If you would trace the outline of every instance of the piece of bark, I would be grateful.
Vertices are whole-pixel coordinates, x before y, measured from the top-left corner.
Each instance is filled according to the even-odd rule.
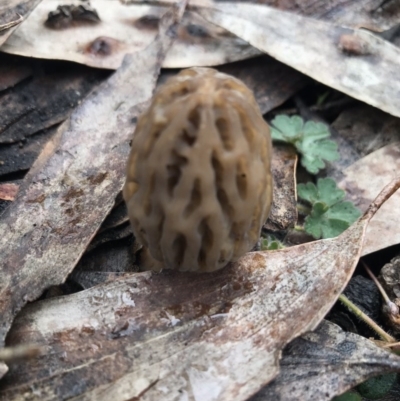
[[[297,155],[293,147],[284,145],[274,144],[273,149],[273,157],[271,166],[273,179],[273,200],[270,214],[263,228],[272,231],[282,231],[294,226],[297,220],[297,206],[296,175]]]
[[[75,265],[112,207],[116,196],[122,189],[125,173],[125,165],[129,149],[128,143],[134,129],[136,119],[151,97],[163,58],[174,38],[174,33],[183,9],[174,7],[174,12],[168,11],[163,18],[158,38],[144,51],[128,56],[120,70],[89,96],[59,129],[54,140],[45,147],[41,155],[29,173],[15,201],[3,214],[0,223],[0,232],[4,233],[0,238],[1,269],[0,274],[0,344],[2,344],[14,316],[24,304],[37,298],[46,288],[63,282]],[[182,8],[185,3],[179,3]]]
[[[198,8],[199,14],[209,21],[228,30],[269,55],[322,83],[396,116],[400,116],[400,49],[367,31],[348,28],[322,21],[314,20],[271,8],[266,6],[235,2],[236,3],[219,3],[213,8]]]
[[[277,378],[248,401],[268,401],[272,400],[281,401],[303,400],[312,401],[329,401],[335,396],[343,393],[371,377],[376,375],[400,370],[400,357],[379,347],[369,340],[356,334],[346,332],[328,321],[323,321],[315,331],[306,334],[290,343],[283,352],[281,363],[281,370]]]
[[[237,262],[210,274],[182,273],[174,271],[137,273],[69,296],[37,302],[26,307],[19,316],[8,336],[8,344],[35,343],[40,346],[45,344],[47,352],[44,356],[10,367],[11,371],[4,379],[0,392],[0,401],[11,401],[39,393],[42,399],[101,401],[122,401],[136,397],[148,401],[185,399],[194,400],[243,401],[258,391],[277,375],[281,349],[295,337],[315,328],[330,309],[351,276],[357,264],[367,223],[379,207],[400,185],[400,179],[385,188],[363,217],[338,237],[314,242],[277,251],[248,253]]]

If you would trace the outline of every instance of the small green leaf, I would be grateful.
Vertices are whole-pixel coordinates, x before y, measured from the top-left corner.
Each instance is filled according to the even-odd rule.
[[[312,204],[310,215],[306,217],[304,227],[306,232],[310,234],[316,239],[323,238],[331,238],[340,234],[345,230],[360,217],[361,213],[351,202],[343,201],[345,195],[344,191],[338,188],[334,180],[327,178],[317,180],[317,185],[310,183],[298,185],[298,196]]]
[[[333,398],[332,401],[362,401],[362,397],[357,393],[352,391],[349,391],[339,396]]]
[[[324,124],[317,122],[309,121],[304,124],[303,119],[299,116],[294,116],[290,117],[283,115],[279,115],[272,120],[272,124],[271,131],[272,139],[287,142],[293,144],[302,156],[301,163],[310,173],[316,174],[321,169],[325,167],[325,161],[333,161],[338,159],[339,155],[337,151],[337,144],[333,141],[327,139],[330,135],[328,127]]]
[[[362,396],[368,399],[372,400],[381,398],[387,394],[397,380],[397,373],[390,373],[388,374],[382,375],[371,378],[366,381],[358,386],[358,390]]]
[[[309,202],[309,203],[313,203],[317,201],[319,199],[319,195],[317,187],[313,183],[309,182],[306,184],[298,184],[297,189],[298,197]]]
[[[306,184],[299,184],[297,188],[299,197],[311,203],[322,202],[329,206],[331,206],[343,199],[345,195],[344,191],[338,188],[334,180],[330,178],[323,178],[318,180],[316,185],[310,182]]]
[[[297,139],[301,138],[303,134],[302,132],[304,123],[303,124],[303,119],[299,116],[294,116],[290,117],[285,115],[279,115],[272,120],[272,138],[276,140],[282,140],[286,142],[294,143]]]
[[[261,249],[262,251],[269,250],[275,250],[284,248],[284,245],[277,239],[272,235],[268,235],[264,238],[261,238]]]

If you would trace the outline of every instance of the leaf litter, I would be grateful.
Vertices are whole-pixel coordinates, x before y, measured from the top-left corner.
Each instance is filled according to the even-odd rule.
[[[334,396],[340,394],[362,382],[373,375],[399,370],[399,358],[378,347],[374,343],[359,335],[341,330],[338,326],[328,321],[324,320],[314,332],[308,333],[294,340],[283,352],[280,364],[281,370],[277,378],[248,401],[267,401],[271,400],[288,401],[297,400],[320,401],[329,401]]]
[[[55,391],[64,388],[63,399],[72,398],[79,400],[122,400],[140,396],[144,400],[173,400],[180,396],[195,400],[246,400],[278,375],[281,349],[294,338],[316,327],[332,306],[350,278],[358,261],[367,224],[385,200],[400,187],[400,177],[385,188],[360,219],[338,237],[309,243],[277,251],[248,253],[236,263],[216,272],[202,275],[165,271],[158,274],[150,272],[139,273],[71,295],[37,302],[26,307],[18,317],[8,337],[8,345],[16,346],[23,341],[40,345],[47,344],[47,354],[20,365],[12,365],[0,392],[0,400],[14,400],[33,387],[46,399],[57,399]],[[31,383],[37,369],[41,372],[41,379]],[[68,385],[79,380],[80,386]],[[392,360],[400,360],[393,355]]]
[[[127,57],[125,63],[118,72],[91,94],[59,129],[52,143],[47,144],[39,158],[27,176],[15,202],[4,212],[0,225],[0,231],[5,234],[0,237],[0,253],[3,267],[0,273],[0,313],[2,317],[0,328],[0,342],[2,344],[14,316],[26,302],[38,298],[45,288],[62,282],[72,270],[113,205],[116,196],[123,186],[126,159],[129,151],[128,143],[135,125],[136,118],[152,95],[162,60],[174,37],[171,30],[179,21],[183,10],[175,9],[166,13],[161,22],[160,33],[156,40],[143,51]],[[18,279],[18,286],[13,285]]]
[[[31,57],[68,60],[99,68],[117,69],[120,65],[125,54],[142,50],[153,41],[157,34],[159,19],[168,8],[144,4],[127,6],[116,0],[93,0],[89,3],[99,16],[100,21],[96,24],[83,22],[60,27],[49,27],[46,23],[49,14],[65,4],[65,0],[43,0],[20,27],[0,49],[5,52]],[[177,39],[163,61],[163,67],[176,68],[195,66],[211,66],[248,58],[261,54],[258,50],[220,28],[206,21],[200,16],[187,12],[183,18],[182,24],[177,28]],[[79,6],[83,2],[72,0],[67,4]]]
[[[269,253],[267,258],[264,253],[248,254],[232,268],[234,272],[220,274],[221,283],[234,279],[240,282],[243,288],[227,284],[223,286],[204,283],[207,278],[179,276],[166,272],[159,275],[144,273],[133,276],[126,274],[116,280],[74,295],[64,297],[57,303],[56,299],[41,301],[27,308],[20,314],[7,340],[10,345],[22,343],[31,336],[37,343],[50,344],[51,353],[23,366],[27,374],[35,372],[38,360],[45,378],[33,386],[17,376],[16,365],[12,365],[10,375],[5,380],[5,392],[2,399],[18,399],[18,392],[40,391],[57,400],[57,391],[84,377],[89,379],[82,389],[69,388],[64,397],[72,396],[76,399],[99,399],[139,397],[143,399],[164,399],[165,390],[170,388],[193,399],[200,399],[205,396],[219,397],[223,393],[223,399],[242,399],[277,374],[279,353],[286,342],[315,326],[330,307],[311,317],[312,304],[315,312],[324,303],[322,293],[328,291],[328,303],[333,301],[351,275],[357,261],[363,236],[347,238],[346,247],[337,241],[358,226],[358,234],[365,231],[366,218],[364,217],[329,245],[335,248],[335,256],[328,255],[328,282],[332,280],[331,264],[336,262],[336,268],[346,265],[332,294],[325,284],[321,290],[317,282],[322,276],[310,279],[306,270],[316,270],[308,258],[308,248],[314,249],[310,243],[296,248],[306,251],[295,262],[300,263],[300,269],[286,260],[290,273],[277,274],[283,268],[274,260],[280,258]],[[254,290],[261,288],[261,295],[276,290],[275,284],[287,290],[295,278],[294,293],[286,291],[286,300],[265,298],[263,316],[257,308],[251,307],[258,297],[254,297]],[[338,50],[353,57],[368,55],[370,49],[358,41],[341,35]],[[57,146],[55,140],[46,149],[28,176],[28,182],[37,176]],[[199,290],[192,285],[201,281],[199,303],[193,302],[193,294]],[[308,304],[309,290],[314,291],[317,287],[317,302]],[[258,274],[255,270],[262,265],[268,270],[270,259],[273,272]],[[149,344],[157,363],[150,367],[147,349]],[[113,286],[128,284],[128,291],[120,293]],[[190,296],[184,289],[179,297],[174,292],[185,286],[192,289]],[[71,314],[67,317],[60,304],[65,300]],[[266,283],[268,274],[276,278],[272,287]],[[351,247],[351,254],[343,258],[340,252]],[[86,366],[88,358],[93,359],[94,371]],[[30,312],[39,324],[31,328]],[[343,383],[332,390],[333,395],[343,390]],[[239,372],[244,363],[249,367],[250,372]],[[149,295],[159,292],[162,298],[155,300]],[[286,317],[295,320],[289,324],[279,319]],[[357,380],[371,373],[367,368]],[[304,301],[306,311],[297,312]],[[245,272],[250,274],[250,286],[246,281]],[[272,330],[278,335],[267,341]],[[104,343],[106,349],[101,350],[104,335],[108,340]],[[53,372],[48,366],[57,366],[54,379]],[[317,259],[321,256],[316,247],[317,253],[310,253]],[[138,306],[144,310],[124,311]],[[272,366],[270,374],[266,376],[264,370]],[[234,328],[233,333],[228,332],[229,322]],[[260,262],[255,255],[263,255],[264,261]],[[106,304],[111,298],[111,313]],[[222,347],[213,353],[220,340]],[[317,260],[325,267],[325,258]],[[138,297],[132,288],[140,288]],[[183,347],[178,341],[188,339]],[[86,305],[85,313],[81,314],[82,305]],[[352,53],[358,47],[362,54]],[[328,239],[314,243],[327,244]],[[59,318],[54,327],[54,314]],[[132,348],[131,339],[138,341]],[[194,360],[188,355],[194,350]],[[7,371],[5,365],[1,365],[0,370]],[[161,283],[168,284],[165,292]],[[289,252],[282,249],[275,254]],[[37,379],[32,373],[31,382]],[[260,320],[267,315],[267,322]],[[305,322],[297,322],[305,316]],[[103,372],[109,372],[105,380]],[[74,315],[79,321],[72,322]],[[242,313],[250,316],[242,318]],[[238,355],[238,360],[230,361]],[[270,365],[262,365],[266,360]],[[147,295],[141,294],[143,288]],[[235,350],[241,351],[235,356]]]
[[[364,30],[349,28],[292,14],[262,5],[236,2],[222,2],[211,8],[198,8],[197,12],[207,20],[233,33],[253,46],[320,82],[371,105],[379,108],[395,116],[400,117],[400,49],[388,42]]]

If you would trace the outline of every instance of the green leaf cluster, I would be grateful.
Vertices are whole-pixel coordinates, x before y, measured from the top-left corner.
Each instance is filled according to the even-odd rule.
[[[315,174],[321,169],[325,167],[325,161],[333,161],[338,159],[339,155],[337,149],[337,145],[334,141],[327,139],[330,135],[328,127],[324,124],[311,121],[304,123],[303,119],[299,116],[292,116],[278,115],[272,121],[271,133],[272,139],[289,143],[294,145],[299,153],[302,154],[301,163],[310,173]]]
[[[317,180],[317,185],[311,183],[303,184],[299,184],[297,188],[299,198],[309,202],[312,206],[311,213],[306,217],[304,229],[316,239],[336,237],[348,228],[354,222],[360,217],[361,213],[352,203],[344,200],[345,192],[337,187],[335,181],[329,178],[326,178]]]
[[[260,238],[260,243],[261,247],[260,247],[262,251],[269,250],[276,250],[281,249],[285,247],[279,240],[272,235],[268,235]]]

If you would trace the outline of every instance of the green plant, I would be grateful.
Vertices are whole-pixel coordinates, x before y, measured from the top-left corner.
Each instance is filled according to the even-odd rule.
[[[362,401],[362,397],[357,393],[352,391],[349,391],[337,397],[334,397],[332,401]]]
[[[368,399],[372,399],[372,400],[381,398],[387,394],[390,390],[396,381],[397,379],[397,374],[395,373],[388,374],[377,376],[367,380],[358,386],[358,390],[362,396]]]
[[[325,161],[333,161],[338,159],[339,155],[337,151],[337,145],[334,141],[326,139],[330,136],[329,128],[324,124],[311,121],[304,123],[303,119],[299,116],[292,116],[278,115],[272,121],[271,133],[272,139],[292,144],[302,156],[301,163],[310,173],[315,174],[321,169],[325,167]]]
[[[266,235],[265,237],[261,237],[260,240],[261,249],[262,251],[269,250],[275,250],[284,248],[284,245],[276,238],[272,235]]]
[[[345,230],[360,217],[361,213],[352,203],[344,200],[345,192],[337,187],[335,181],[330,178],[317,179],[317,185],[310,183],[297,185],[298,197],[310,203],[312,207],[310,213],[306,218],[304,227],[305,231],[317,239],[321,238],[329,238],[337,236]]]

